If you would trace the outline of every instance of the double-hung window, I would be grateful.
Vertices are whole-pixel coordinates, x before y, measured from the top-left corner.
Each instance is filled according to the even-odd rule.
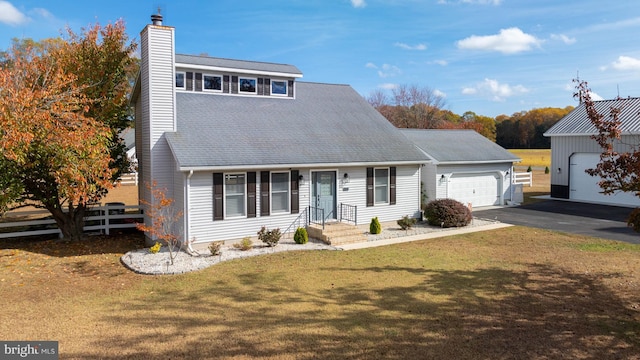
[[[239,92],[241,93],[245,93],[256,94],[257,92],[257,79],[255,78],[251,78],[239,77]]]
[[[225,194],[225,218],[240,217],[246,216],[246,174],[226,174],[224,186]]]
[[[384,204],[389,203],[389,168],[376,168],[374,171],[374,200],[375,204]]]
[[[271,213],[289,213],[290,195],[290,191],[289,172],[271,172]]]

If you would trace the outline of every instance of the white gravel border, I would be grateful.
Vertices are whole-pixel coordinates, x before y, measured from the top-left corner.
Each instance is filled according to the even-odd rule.
[[[208,249],[199,251],[199,253],[191,255],[183,251],[177,253],[172,266],[167,246],[163,246],[157,254],[150,253],[148,248],[129,251],[121,257],[121,261],[125,267],[139,274],[154,275],[177,274],[200,270],[211,266],[223,261],[287,251],[324,250],[337,250],[361,248],[379,245],[387,245],[392,238],[402,242],[402,238],[412,241],[421,239],[419,235],[429,234],[442,236],[462,230],[466,232],[477,230],[499,224],[497,221],[474,218],[471,224],[463,228],[442,228],[430,226],[425,223],[418,223],[411,229],[407,231],[402,230],[397,226],[384,226],[381,234],[374,235],[366,233],[368,241],[343,247],[330,246],[312,238],[307,244],[297,244],[291,240],[279,242],[276,247],[268,247],[263,244],[254,244],[252,249],[245,251],[239,250],[228,244],[222,246],[220,255],[212,256]]]

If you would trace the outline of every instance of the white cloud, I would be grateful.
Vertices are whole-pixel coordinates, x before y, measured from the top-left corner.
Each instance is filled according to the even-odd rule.
[[[630,70],[640,70],[640,59],[630,57],[626,56],[619,56],[617,60],[612,63],[611,66],[612,67],[617,70],[621,70],[623,71]]]
[[[481,36],[473,35],[457,42],[458,48],[463,49],[493,51],[497,51],[506,54],[512,54],[531,50],[533,46],[539,46],[543,41],[523,32],[518,28],[501,29],[498,35]]]
[[[365,0],[351,0],[351,3],[353,7],[358,8],[363,8],[367,5],[366,4]]]
[[[393,77],[402,74],[402,71],[397,66],[388,64],[383,64],[382,66],[378,66],[373,63],[370,62],[365,65],[366,68],[374,69],[378,70],[377,72],[379,76],[379,77],[384,78]]]
[[[570,38],[567,36],[563,34],[553,34],[550,36],[552,40],[556,40],[561,41],[568,45],[570,45],[576,42],[576,39],[574,38]]]
[[[502,2],[502,0],[438,0],[438,4],[452,4],[461,3],[470,4],[489,5],[500,5]]]
[[[590,94],[591,95],[591,99],[594,101],[600,101],[605,99],[596,93],[592,91]]]
[[[467,95],[477,95],[488,98],[493,101],[504,101],[506,98],[529,92],[530,91],[521,85],[512,86],[508,84],[500,84],[497,80],[485,78],[485,80],[471,87],[466,87],[462,89],[462,94]]]
[[[387,90],[392,90],[398,87],[398,84],[389,83],[386,83],[378,85],[378,89],[379,88]]]
[[[435,60],[433,61],[432,61],[428,64],[436,64],[442,66],[447,66],[448,64],[449,63],[445,60]]]
[[[403,43],[398,42],[394,44],[394,46],[407,50],[421,50],[419,51],[426,50],[427,48],[427,46],[423,44],[418,44],[413,46]]]
[[[29,20],[27,16],[21,12],[16,8],[8,1],[0,0],[0,23],[4,23],[13,26],[19,25],[24,23]]]
[[[447,94],[437,89],[436,88],[433,92],[434,95],[441,98],[446,98],[447,96]]]

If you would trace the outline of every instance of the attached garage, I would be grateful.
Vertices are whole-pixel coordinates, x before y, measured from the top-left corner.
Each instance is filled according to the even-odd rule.
[[[619,192],[611,195],[606,195],[601,193],[602,189],[598,185],[600,178],[591,176],[585,172],[586,169],[595,168],[600,159],[598,153],[575,153],[570,156],[569,167],[569,195],[572,200],[589,202],[604,203],[619,205],[640,206],[640,199],[632,194]]]
[[[474,208],[495,205],[504,205],[513,198],[512,189],[513,163],[521,160],[508,151],[473,130],[443,130],[401,129],[402,133],[429,157],[431,163],[423,165],[421,173],[422,191],[426,201],[448,198],[456,200],[466,205],[471,204]]]
[[[453,174],[448,181],[448,198],[452,198],[465,204],[470,204],[474,207],[488,206],[500,204],[501,185],[500,175],[495,173],[481,173],[479,174]]]
[[[628,193],[618,193],[611,195],[602,195],[602,189],[597,185],[601,178],[589,176],[585,173],[586,169],[595,168],[600,161],[599,157],[602,149],[591,136],[597,134],[597,130],[588,118],[584,103],[580,105],[552,126],[544,135],[551,139],[551,197],[554,198],[632,207],[640,206],[640,198]],[[620,121],[621,139],[614,144],[614,150],[620,152],[631,151],[640,145],[640,98],[627,98],[623,99],[594,101],[595,111],[604,116],[609,116],[612,108],[620,109],[618,120]]]

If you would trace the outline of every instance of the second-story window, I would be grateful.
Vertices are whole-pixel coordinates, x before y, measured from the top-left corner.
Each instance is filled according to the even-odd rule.
[[[287,81],[285,80],[271,80],[271,93],[272,95],[283,96],[287,96],[288,92],[287,91]]]
[[[257,79],[253,78],[239,77],[239,92],[242,93],[256,94],[257,92]]]
[[[222,91],[222,76],[218,75],[204,74],[203,77],[203,87],[204,91],[214,91],[218,92]]]
[[[184,90],[185,88],[185,72],[176,72],[175,75],[175,86],[177,89],[181,89]]]

